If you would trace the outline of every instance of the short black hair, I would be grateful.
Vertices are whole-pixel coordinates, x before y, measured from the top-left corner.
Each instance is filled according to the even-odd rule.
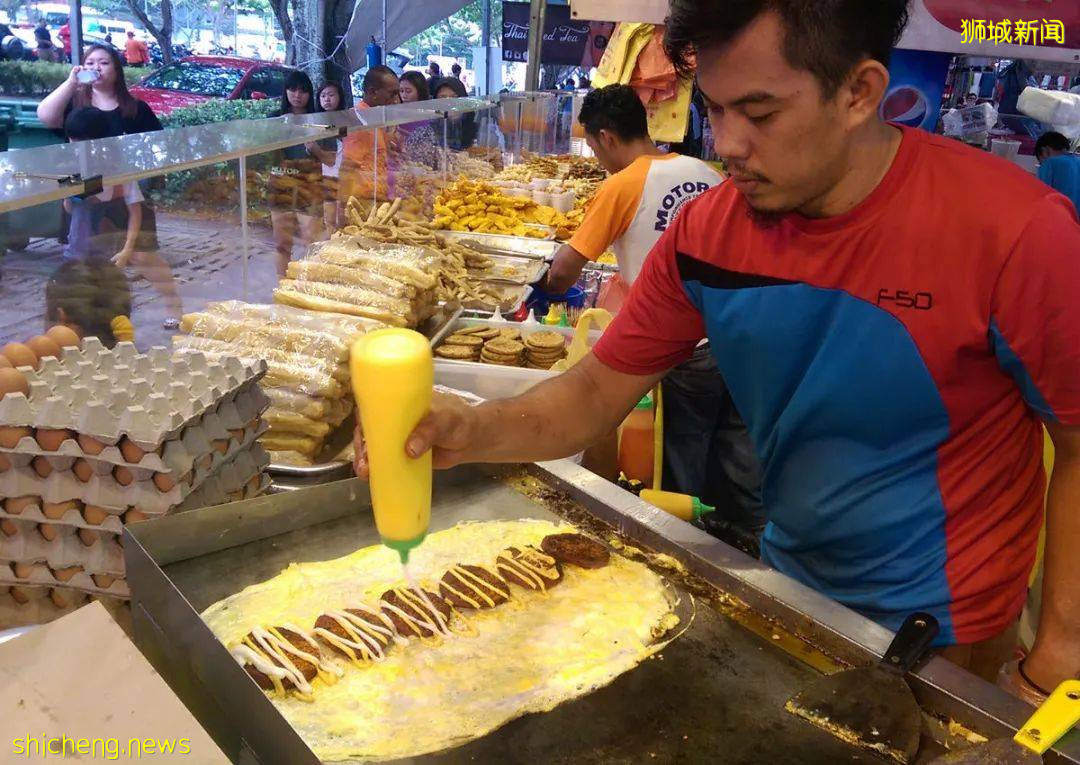
[[[625,141],[649,137],[646,109],[635,91],[630,85],[614,84],[590,92],[585,96],[579,113],[578,120],[588,134],[597,135],[602,129],[613,132]]]
[[[785,36],[783,52],[791,67],[811,72],[819,82],[826,97],[834,95],[857,63],[869,57],[888,67],[892,51],[906,27],[909,15],[909,0],[722,0],[671,0],[665,30],[664,47],[679,73],[688,74],[694,70],[694,57],[697,51],[726,45],[763,13],[774,12],[780,17]]]
[[[78,107],[71,111],[65,120],[64,125],[65,134],[69,139],[78,140],[93,140],[108,137],[113,134],[111,128],[108,116],[101,110],[95,107],[88,106],[86,107]]]
[[[439,64],[435,61],[429,61],[429,69],[432,71],[433,75],[437,75],[441,74],[441,68]]]
[[[394,70],[387,66],[383,65],[378,65],[370,68],[364,76],[362,85],[365,93],[367,93],[373,89],[379,87],[381,80],[388,76],[393,77],[396,81],[398,77]]]
[[[1068,152],[1070,149],[1070,142],[1063,134],[1053,131],[1048,131],[1039,137],[1035,144],[1034,153],[1037,158],[1041,151],[1045,149]]]
[[[464,85],[460,80],[454,77],[446,77],[436,81],[432,88],[432,96],[438,99],[438,91],[444,87],[449,88],[454,92],[456,98],[464,98],[468,95]]]
[[[402,73],[400,81],[408,81],[417,90],[418,96],[418,100],[423,101],[432,97],[429,91],[427,79],[420,72],[413,70]]]
[[[285,77],[282,93],[281,108],[280,114],[285,115],[292,112],[288,97],[288,90],[303,90],[310,94],[306,109],[307,113],[315,113],[315,97],[314,88],[311,79],[305,72],[298,70],[291,70]]]
[[[462,70],[462,66],[458,63],[455,62],[450,69],[455,77],[459,75]]]

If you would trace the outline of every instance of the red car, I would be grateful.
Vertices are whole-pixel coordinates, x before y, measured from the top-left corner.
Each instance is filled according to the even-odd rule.
[[[214,99],[236,100],[245,99],[280,98],[283,92],[284,80],[291,69],[278,64],[245,58],[220,56],[189,56],[155,71],[129,90],[132,95],[146,102],[155,114],[162,116],[177,108],[195,105]]]

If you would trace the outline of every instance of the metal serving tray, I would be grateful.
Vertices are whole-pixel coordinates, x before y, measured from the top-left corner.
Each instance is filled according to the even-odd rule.
[[[870,663],[882,654],[892,635],[886,630],[567,461],[517,467],[465,467],[437,474],[432,515],[432,529],[446,528],[463,519],[565,517],[596,532],[606,527],[632,545],[673,556],[690,571],[668,577],[678,586],[697,592],[698,614],[691,627],[657,657],[618,678],[612,685],[546,713],[526,716],[464,746],[414,760],[427,763],[489,762],[620,763],[690,762],[834,764],[883,762],[782,711],[785,700],[816,676],[825,650],[829,666]],[[333,559],[377,541],[366,484],[352,480],[157,519],[124,528],[124,549],[132,600],[135,639],[142,651],[226,753],[238,763],[315,763],[312,753],[197,615],[215,601],[277,574],[291,562]],[[910,678],[927,718],[924,755],[938,753],[945,734],[930,715],[955,720],[986,737],[1012,735],[1031,708],[941,659],[933,659]],[[1053,765],[1080,763],[1080,741],[1075,733],[1044,759]]]
[[[488,254],[492,261],[493,270],[504,268],[513,269],[514,273],[506,275],[489,275],[479,272],[470,272],[470,277],[492,284],[503,284],[522,285],[533,284],[539,281],[548,270],[549,264],[543,260],[521,256],[512,256]]]
[[[483,233],[440,231],[436,235],[450,241],[465,242],[469,241],[477,243],[482,251],[491,253],[551,260],[561,246],[559,242],[507,235]]]

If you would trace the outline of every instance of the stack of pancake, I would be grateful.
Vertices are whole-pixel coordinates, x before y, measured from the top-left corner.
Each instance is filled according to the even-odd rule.
[[[550,369],[553,364],[566,356],[565,341],[563,335],[552,331],[543,331],[531,334],[524,341],[526,349],[527,367],[537,369]]]

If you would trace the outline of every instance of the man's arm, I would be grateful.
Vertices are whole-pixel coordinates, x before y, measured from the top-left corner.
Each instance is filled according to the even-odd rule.
[[[1076,561],[1080,559],[1080,427],[1047,425],[1055,450],[1054,468],[1049,485],[1046,519],[1046,541],[1041,614],[1034,646],[1023,667],[1028,677],[1049,692],[1065,679],[1080,677],[1080,578],[1076,574]]]
[[[563,244],[557,252],[544,281],[542,288],[550,294],[561,294],[570,289],[577,281],[585,265],[589,260],[569,244]]]
[[[532,462],[566,457],[581,451],[612,431],[639,400],[665,373],[642,376],[626,374],[611,369],[590,354],[567,372],[538,385],[519,397],[489,402],[473,407],[452,396],[437,397],[429,414],[418,425],[406,443],[406,453],[414,459],[432,448],[434,466],[442,469],[469,462]],[[367,478],[366,455],[358,436],[356,473]],[[578,416],[560,416],[567,412],[577,412]]]

